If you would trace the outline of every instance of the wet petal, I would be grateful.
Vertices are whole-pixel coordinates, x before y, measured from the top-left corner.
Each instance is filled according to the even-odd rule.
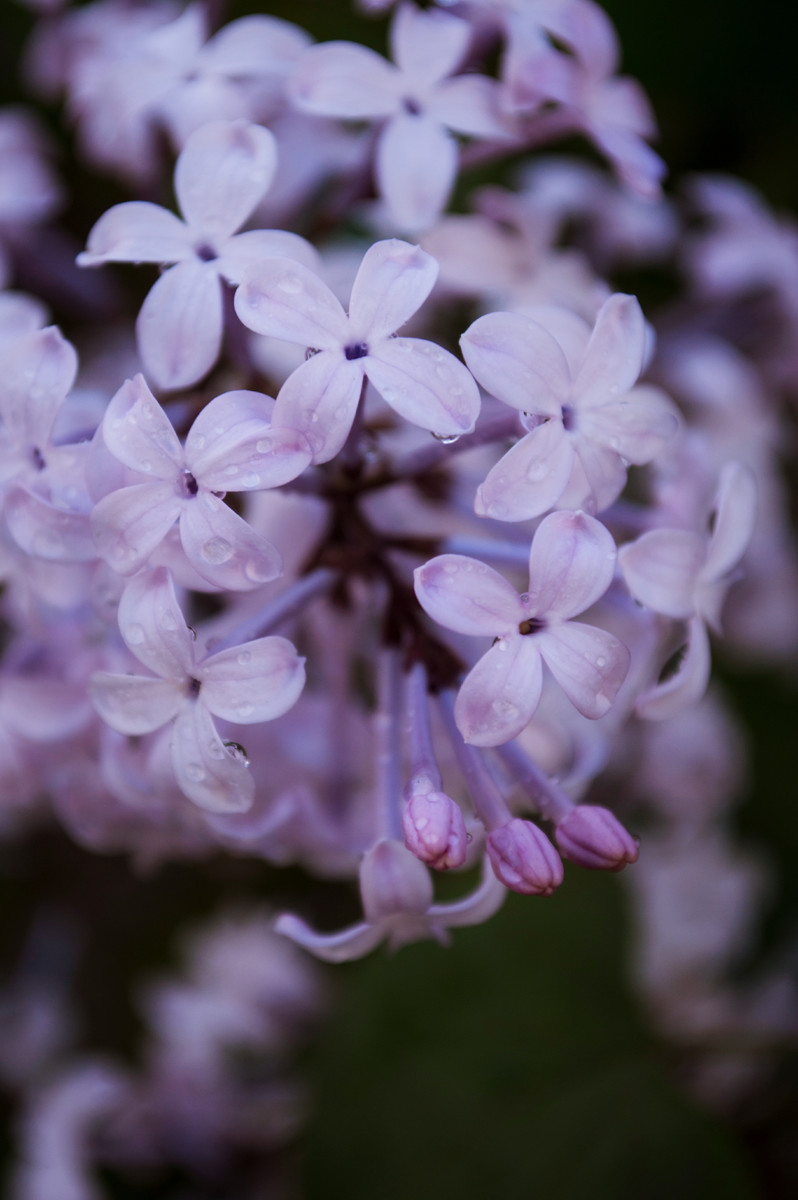
[[[673,404],[665,394],[653,387],[641,386],[635,388],[620,399],[579,412],[579,431],[590,439],[611,449],[629,462],[640,465],[650,462],[662,448],[675,434],[679,426],[679,416]]]
[[[184,685],[194,672],[194,652],[193,639],[178,603],[170,572],[163,566],[142,573],[128,583],[119,602],[118,617],[120,631],[128,648],[140,661],[161,678],[174,680]]]
[[[584,359],[574,382],[574,394],[578,397],[579,409],[602,403],[631,389],[640,375],[646,351],[646,334],[645,323],[639,303],[634,296],[619,293],[608,297],[597,315],[595,326],[586,350]]]
[[[185,388],[201,379],[215,363],[220,351],[223,328],[223,309],[221,283],[213,264],[194,260],[180,263],[166,271],[155,284],[146,297],[136,323],[138,345],[145,371],[157,386],[167,389]]]
[[[171,745],[172,763],[180,790],[194,803],[209,812],[243,812],[250,808],[254,799],[255,784],[246,761],[239,752],[226,745],[219,736],[210,713],[200,700],[184,703],[174,723]]]
[[[191,232],[179,218],[164,208],[148,202],[132,201],[113,206],[97,222],[89,233],[86,251],[77,256],[78,266],[94,266],[109,262],[154,263],[171,264],[194,257],[193,238]]]
[[[603,511],[616,500],[627,483],[627,468],[624,461],[617,452],[585,437],[573,436],[572,441],[575,453],[571,477],[558,502],[564,508],[582,508],[593,514]]]
[[[299,432],[307,439],[315,464],[327,462],[337,454],[345,443],[356,414],[363,380],[363,360],[351,361],[331,353],[321,352],[300,365],[286,380],[277,397],[272,421],[273,429],[284,428]]]
[[[418,247],[397,239],[389,239],[373,244],[366,253],[354,281],[350,300],[349,315],[354,340],[368,342],[370,338],[382,338],[394,333],[420,308],[432,290],[438,275],[438,265],[434,258]]]
[[[528,603],[523,606],[529,615],[543,617],[549,615],[566,620],[585,611],[603,595],[612,581],[616,558],[616,549],[613,537],[600,522],[582,512],[556,512],[545,518],[537,529],[530,550]]]
[[[463,682],[455,704],[455,721],[465,741],[478,746],[493,746],[501,744],[516,736],[525,728],[538,706],[542,687],[542,665],[536,638],[519,635],[500,640],[477,662]]]
[[[478,515],[506,521],[522,521],[540,515],[554,506],[560,498],[571,475],[574,458],[573,444],[559,420],[551,419],[543,423],[516,443],[491,470],[476,494],[475,511]]]
[[[363,363],[369,380],[394,411],[412,423],[440,437],[457,437],[473,430],[480,410],[479,391],[470,373],[454,356],[434,343],[416,338],[391,338],[380,341]]]
[[[121,575],[131,574],[143,565],[180,516],[183,501],[176,495],[174,487],[168,483],[146,483],[118,490],[107,495],[96,504],[91,515],[92,530],[98,554],[103,558]]]
[[[12,350],[7,349],[3,356],[3,373],[0,391],[0,415],[4,424],[20,439],[39,446],[47,445],[61,404],[72,387],[77,371],[77,354],[56,327],[52,326],[27,336]]]
[[[92,677],[88,686],[89,695],[95,708],[106,724],[121,734],[132,736],[141,736],[155,731],[173,719],[185,701],[184,689],[171,680],[148,678],[142,676],[96,672]]]
[[[582,715],[597,720],[609,711],[626,676],[630,661],[629,651],[617,638],[601,629],[573,621],[569,621],[549,627],[536,638],[542,658],[567,696]]]
[[[199,664],[198,675],[202,682],[202,700],[213,714],[233,722],[248,724],[272,720],[284,714],[295,704],[304,686],[305,678],[304,658],[299,657],[293,643],[280,636],[259,639],[212,655]]]
[[[224,242],[215,263],[217,270],[229,283],[240,284],[248,268],[265,259],[276,257],[294,260],[313,270],[319,265],[319,256],[312,245],[299,235],[284,230],[252,230],[237,235]]]
[[[315,349],[340,349],[347,344],[350,330],[348,320],[340,303],[324,282],[312,271],[292,259],[270,258],[248,269],[235,296],[235,309],[242,322],[256,332]]]
[[[231,121],[213,121],[203,125],[191,135],[177,159],[174,178],[175,190],[179,206],[188,224],[198,233],[211,239],[229,237],[246,221],[271,184],[277,164],[276,139],[268,129],[244,120]]]
[[[424,610],[437,622],[445,627],[466,635],[491,636],[515,633],[525,614],[517,590],[494,569],[475,559],[455,554],[445,554],[432,559],[414,572],[415,593]]]
[[[252,590],[278,577],[282,569],[282,559],[276,548],[217,497],[208,492],[201,492],[184,506],[180,522],[180,540],[189,561],[203,579],[222,590]]]
[[[178,438],[164,410],[152,394],[143,377],[138,374],[134,379],[126,381],[111,400],[103,418],[102,435],[105,445],[119,462],[136,471],[158,479],[174,481],[184,465],[184,454]]]
[[[14,488],[6,496],[4,510],[5,520],[16,544],[28,554],[52,561],[85,562],[96,558],[97,554],[88,513],[74,512],[58,508],[39,497],[21,488]]]
[[[516,409],[541,416],[560,417],[563,406],[570,396],[570,381],[568,365],[562,349],[550,332],[537,322],[515,313],[491,313],[477,319],[462,336],[460,343],[466,364],[483,388],[498,399]]]
[[[701,618],[695,617],[689,621],[687,650],[677,672],[665,681],[654,686],[639,697],[635,710],[637,715],[646,719],[661,720],[673,716],[697,702],[705,693],[709,680],[711,668],[711,654],[707,629]]]
[[[648,532],[619,551],[619,563],[632,596],[642,604],[656,612],[675,618],[691,617],[695,610],[695,593],[698,576],[706,561],[707,542],[700,535],[689,530],[657,529]]]

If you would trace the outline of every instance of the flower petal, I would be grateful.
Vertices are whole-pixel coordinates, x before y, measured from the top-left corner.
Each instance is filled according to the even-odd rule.
[[[244,120],[207,122],[191,135],[177,159],[174,176],[175,191],[180,208],[188,224],[199,234],[212,239],[229,237],[246,221],[271,184],[277,166],[277,150],[274,135],[267,129]]]
[[[129,650],[146,666],[161,678],[177,681],[182,687],[195,673],[193,638],[178,603],[170,572],[163,566],[142,573],[128,583],[119,602],[118,617],[120,631]]]
[[[456,179],[458,166],[458,147],[456,141],[440,123],[430,118],[402,113],[388,121],[378,140],[374,168],[378,189],[389,210],[392,223],[405,232],[418,233],[428,230],[436,221],[447,204]]]
[[[145,483],[121,489],[108,494],[97,503],[91,513],[91,525],[97,551],[118,573],[125,575],[133,573],[143,565],[180,516],[183,503],[170,483]]]
[[[155,284],[146,297],[136,322],[138,346],[146,374],[160,387],[170,389],[187,387],[201,379],[215,363],[220,351],[223,328],[223,309],[221,284],[214,264],[194,260],[180,263],[168,269]]]
[[[209,812],[243,812],[250,808],[254,799],[255,784],[246,761],[239,752],[225,745],[220,737],[209,712],[201,700],[184,703],[174,723],[171,745],[172,763],[180,790],[194,803]]]
[[[235,309],[242,323],[257,333],[277,337],[289,342],[318,349],[340,349],[348,343],[349,325],[342,306],[327,285],[312,271],[300,263],[288,258],[270,258],[247,269],[235,296]]]
[[[609,711],[628,672],[630,657],[627,647],[611,634],[602,629],[573,621],[568,621],[548,627],[536,637],[540,653],[547,666],[567,696],[582,715],[591,719],[598,719]]]
[[[496,636],[516,633],[525,613],[516,589],[494,569],[475,559],[457,554],[445,554],[432,559],[414,571],[415,593],[424,610],[438,623],[459,633],[478,636]]]
[[[381,924],[358,923],[336,933],[318,933],[298,917],[292,914],[283,914],[275,921],[274,932],[289,939],[323,961],[337,963],[355,960],[371,952],[387,935],[388,930]]]
[[[616,558],[616,549],[613,537],[600,522],[582,512],[563,512],[552,513],[543,520],[535,533],[530,550],[528,603],[523,605],[528,614],[538,617],[552,616],[564,620],[584,612],[602,596],[612,581]]]
[[[286,380],[277,396],[272,421],[273,430],[284,428],[298,432],[306,438],[316,464],[327,462],[335,456],[345,443],[356,414],[363,380],[363,360],[350,362],[338,355],[322,351],[299,366]]]
[[[570,382],[568,365],[562,349],[551,333],[540,324],[519,314],[499,312],[487,314],[477,319],[462,336],[460,343],[466,364],[483,388],[502,402],[518,410],[541,416],[560,417],[562,408],[570,396]]]
[[[498,81],[481,75],[467,74],[443,81],[429,97],[426,108],[431,117],[456,132],[472,136],[505,139],[514,135],[506,116],[501,112],[500,103],[503,96],[502,86]]]
[[[519,634],[499,641],[480,659],[465,678],[458,694],[454,711],[457,726],[466,742],[478,746],[493,746],[501,744],[516,736],[525,728],[537,708],[542,688],[542,664],[535,637],[524,637]]]
[[[409,82],[420,88],[426,88],[451,74],[465,56],[472,36],[472,28],[468,22],[439,10],[422,10],[410,3],[404,3],[397,8],[390,32],[391,55]]]
[[[193,238],[190,230],[177,216],[165,209],[149,202],[133,201],[112,206],[95,224],[89,234],[86,251],[77,256],[78,266],[94,266],[109,262],[122,262],[172,264],[194,257]]]
[[[289,100],[302,111],[327,116],[358,119],[388,116],[397,111],[404,81],[395,67],[374,51],[358,44],[340,41],[312,47],[302,56],[287,85]]]
[[[458,437],[473,430],[480,410],[479,391],[471,375],[459,360],[435,343],[416,338],[391,338],[380,341],[364,362],[367,376],[386,402],[401,416],[412,423],[440,437]]]
[[[5,498],[4,514],[9,530],[16,544],[28,554],[51,561],[74,562],[86,562],[95,559],[97,555],[88,514],[58,508],[38,496],[21,488],[12,488]]]
[[[646,328],[640,305],[634,296],[619,293],[611,296],[605,301],[597,316],[595,326],[586,350],[584,359],[574,382],[574,393],[577,397],[580,409],[602,403],[631,389],[641,373],[646,351]]]
[[[580,411],[578,419],[579,432],[588,438],[613,450],[627,461],[639,465],[650,462],[669,439],[674,436],[679,426],[679,416],[673,404],[665,394],[653,387],[638,386],[621,398]]]
[[[200,576],[216,587],[225,590],[252,590],[278,577],[282,569],[282,559],[275,547],[234,512],[220,499],[209,492],[201,492],[183,508],[180,523],[180,539],[188,559]]]
[[[259,393],[241,390],[222,394],[209,402],[197,417],[186,439],[186,464],[199,484],[210,491],[242,491],[277,487],[299,475],[311,461],[310,445],[302,434],[287,428],[273,428],[267,418],[274,408],[270,398]]]
[[[645,719],[662,720],[675,715],[697,702],[705,693],[711,670],[711,656],[708,632],[705,624],[698,616],[689,621],[687,649],[676,673],[662,683],[658,683],[639,697],[635,709],[636,714]]]
[[[152,394],[142,375],[137,375],[134,379],[126,381],[111,400],[103,418],[102,435],[105,445],[118,461],[138,472],[165,481],[173,481],[184,466],[184,454],[178,438],[164,410]]]
[[[674,618],[687,618],[695,612],[695,593],[697,580],[706,560],[706,540],[693,531],[677,529],[658,529],[646,532],[634,542],[621,547],[618,557],[623,574],[632,596],[639,602],[652,610]]]
[[[185,691],[170,679],[157,679],[134,675],[101,672],[95,672],[88,684],[89,695],[95,708],[103,720],[116,731],[127,736],[140,736],[153,732],[172,720],[185,702]]]
[[[572,436],[575,455],[570,479],[558,501],[561,507],[575,509],[581,508],[593,514],[603,511],[616,500],[626,484],[627,476],[627,465],[617,452],[585,437]]]
[[[259,639],[220,652],[205,659],[197,669],[202,683],[202,699],[212,714],[233,722],[248,724],[272,720],[284,714],[296,703],[305,683],[304,658],[299,657],[292,643],[284,638],[275,636]]]
[[[506,521],[522,521],[545,513],[559,500],[570,478],[574,461],[573,444],[559,420],[552,419],[542,423],[513,446],[491,470],[477,492],[474,511],[479,515]]]
[[[6,350],[3,356],[3,376],[0,391],[0,415],[5,426],[21,440],[40,446],[47,445],[61,404],[72,387],[77,371],[77,354],[55,326],[51,326],[27,336],[12,350]]]
[[[715,522],[702,575],[709,580],[716,580],[728,573],[741,559],[752,536],[756,515],[756,480],[749,468],[739,462],[730,462],[723,468],[715,500]]]
[[[310,269],[315,269],[319,264],[319,255],[308,241],[296,234],[281,230],[262,230],[258,229],[238,234],[224,242],[215,263],[217,270],[229,283],[240,284],[248,268],[264,259],[276,257],[291,259],[302,263]]]
[[[370,338],[386,337],[398,330],[422,305],[432,290],[438,276],[438,264],[434,258],[418,247],[397,239],[388,239],[373,244],[365,254],[352,288],[349,310],[349,317],[353,335],[352,340],[368,342]]]
[[[486,857],[483,863],[482,880],[475,890],[461,899],[450,903],[432,905],[427,913],[431,924],[438,923],[445,927],[463,927],[480,924],[490,919],[500,908],[507,896],[507,891],[494,874]]]

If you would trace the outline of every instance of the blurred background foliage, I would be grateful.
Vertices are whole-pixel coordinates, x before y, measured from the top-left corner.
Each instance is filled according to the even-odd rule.
[[[459,931],[450,950],[424,943],[332,971],[332,1017],[304,1063],[315,1092],[313,1116],[297,1155],[306,1200],[430,1200],[434,1197],[571,1200],[695,1200],[793,1197],[798,1189],[798,1094],[794,1058],[785,1057],[783,1068],[746,1111],[725,1122],[702,1111],[679,1084],[692,1050],[667,1044],[651,1031],[628,982],[633,915],[618,879],[569,870],[562,890],[549,902],[512,896],[501,914],[483,928]],[[776,0],[609,0],[605,5],[621,35],[624,70],[640,79],[654,102],[672,186],[688,171],[735,173],[759,186],[776,208],[798,208],[795,144],[798,112],[790,6]],[[175,932],[227,901],[267,896],[313,908],[315,895],[297,872],[276,872],[256,863],[225,861],[165,868],[152,877],[135,876],[124,860],[87,855],[54,833],[22,845],[0,846],[4,883],[0,911],[0,947],[13,963],[35,907],[49,904],[80,929],[82,955],[74,989],[86,1006],[85,1045],[123,1055],[133,1052],[138,1030],[130,995],[137,981],[173,958]],[[796,804],[798,696],[791,680],[728,667],[724,676],[752,736],[754,790],[737,815],[737,834],[767,852],[778,879],[762,927],[762,950],[796,934],[798,903],[798,808]],[[343,2],[270,3],[268,10],[306,27],[317,39],[354,38],[385,49],[384,22],[357,17]],[[3,102],[21,99],[15,68],[31,15],[11,0],[0,2],[0,90]],[[351,895],[344,887],[324,892],[329,927],[355,914]],[[224,5],[225,20],[267,7],[246,2]],[[114,1196],[154,1195],[119,1187]]]

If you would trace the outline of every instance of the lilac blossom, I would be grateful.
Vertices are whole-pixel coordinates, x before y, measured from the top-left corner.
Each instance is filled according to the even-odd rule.
[[[250,268],[235,296],[236,310],[243,323],[255,331],[318,350],[288,378],[278,394],[274,415],[274,426],[286,425],[305,434],[311,444],[315,463],[324,463],[340,452],[354,421],[364,381],[368,380],[400,417],[443,438],[456,438],[473,429],[479,410],[479,393],[470,374],[453,355],[428,340],[392,336],[422,305],[436,281],[437,265],[430,255],[402,241],[394,239],[374,243],[366,253],[353,284],[348,316],[329,288],[310,270],[286,259],[273,259]]]
[[[198,658],[193,638],[180,609],[170,575],[163,567],[137,575],[128,585],[119,604],[119,627],[128,650],[153,673],[148,676],[97,671],[91,681],[90,696],[101,717],[114,729],[129,736],[140,736],[171,725],[171,761],[180,790],[197,805],[214,812],[245,811],[252,803],[255,785],[240,749],[226,744],[216,730],[213,716],[242,725],[272,720],[286,712],[296,701],[305,683],[304,659],[298,657],[292,643],[281,637],[266,637]]]
[[[625,646],[603,629],[570,620],[590,607],[608,590],[615,567],[615,544],[603,524],[581,512],[549,515],[539,526],[529,552],[529,589],[521,595],[495,569],[467,556],[448,554],[433,559],[415,572],[415,593],[426,612],[442,625],[461,634],[495,638],[494,644],[469,672],[458,695],[455,713],[458,728],[467,742],[479,746],[495,746],[516,736],[531,721],[541,696],[544,662],[576,708],[585,716],[598,719],[610,709],[628,668],[629,654]]]
[[[136,326],[139,348],[146,372],[157,386],[172,389],[187,387],[206,375],[219,357],[224,324],[223,283],[238,284],[249,264],[276,255],[314,265],[316,256],[309,244],[295,234],[279,230],[255,230],[237,234],[270,186],[277,166],[274,136],[266,129],[243,121],[215,121],[194,132],[176,161],[174,187],[184,221],[163,208],[140,200],[117,205],[104,214],[89,233],[87,250],[78,257],[79,265],[95,266],[110,262],[149,262],[172,265],[153,286],[142,307]]]

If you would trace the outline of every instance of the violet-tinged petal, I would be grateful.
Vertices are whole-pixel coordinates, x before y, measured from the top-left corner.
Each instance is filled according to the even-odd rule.
[[[635,707],[636,714],[644,719],[662,720],[675,715],[698,701],[704,694],[708,685],[711,668],[711,653],[707,629],[700,617],[694,617],[689,621],[687,649],[676,673],[666,680],[649,689],[640,696]]]
[[[431,924],[438,923],[446,927],[465,927],[480,924],[490,919],[499,909],[506,898],[506,890],[494,874],[486,860],[483,864],[483,877],[478,887],[470,894],[457,901],[445,904],[431,905],[428,915]]]
[[[141,375],[137,375],[131,380],[126,381],[110,401],[102,422],[102,434],[105,445],[120,462],[131,469],[164,481],[172,481],[183,468],[184,454],[178,438],[164,410],[155,398]]]
[[[299,657],[292,643],[284,638],[275,636],[260,639],[214,654],[204,660],[197,669],[202,685],[202,699],[212,714],[229,721],[246,724],[272,720],[284,714],[296,703],[305,683],[304,658]]]
[[[580,409],[602,404],[613,397],[629,391],[637,380],[642,369],[646,347],[646,334],[645,323],[639,303],[634,296],[619,293],[611,296],[605,301],[597,316],[595,326],[586,350],[584,360],[574,380],[574,394],[578,395]]]
[[[327,462],[335,456],[345,443],[356,414],[363,380],[363,360],[349,361],[334,354],[322,352],[301,364],[286,380],[277,396],[272,421],[272,429],[287,428],[304,436],[307,440],[316,464]]]
[[[171,749],[172,762],[178,785],[186,797],[200,807],[211,812],[244,812],[250,808],[254,799],[255,785],[246,761],[235,748],[226,746],[220,737],[209,712],[200,700],[185,702],[176,717],[172,732]]]
[[[376,923],[403,914],[422,916],[426,913],[433,899],[433,886],[428,870],[404,844],[394,839],[383,839],[366,851],[361,862],[359,878],[364,914],[369,922]]]
[[[198,478],[207,472],[220,469],[220,462],[240,446],[258,438],[269,429],[275,401],[266,394],[246,389],[237,389],[222,394],[210,400],[198,413],[185,439],[185,465]],[[214,487],[210,490],[225,490]]]
[[[541,657],[571,702],[582,715],[591,719],[599,719],[609,711],[628,672],[630,657],[627,647],[615,637],[602,629],[573,621],[568,621],[547,628],[535,638]]]
[[[719,579],[730,571],[741,559],[752,536],[756,514],[756,480],[749,468],[739,462],[732,462],[723,467],[715,500],[715,519],[703,573],[704,577],[711,580]]]
[[[402,812],[402,823],[406,846],[423,862],[438,870],[452,869],[463,865],[467,855],[467,833],[462,813],[459,807],[450,797],[440,792],[432,791],[410,795]]]
[[[594,3],[583,0],[571,0],[565,4],[556,3],[547,7],[542,19],[548,32],[552,34],[565,43],[587,68],[591,77],[601,79],[611,75],[618,67],[620,52],[617,34],[613,25],[606,13]]]
[[[414,233],[424,232],[434,224],[447,204],[456,179],[458,166],[458,147],[455,140],[440,123],[424,116],[403,113],[389,120],[378,139],[374,168],[379,191],[389,209],[392,221],[401,230]]]
[[[616,549],[613,537],[600,522],[582,512],[556,512],[545,518],[536,531],[530,549],[528,602],[523,605],[528,615],[540,617],[552,616],[564,620],[584,612],[602,596],[612,581],[616,558]]]
[[[194,237],[183,221],[166,209],[148,202],[132,201],[113,206],[95,224],[89,234],[86,251],[77,256],[78,266],[95,266],[110,262],[154,263],[171,264],[194,257]]]
[[[203,125],[192,134],[177,159],[174,177],[175,191],[180,209],[192,229],[212,239],[229,237],[246,221],[271,184],[277,164],[277,150],[274,135],[267,129],[244,120],[213,121]]]
[[[179,525],[181,543],[189,561],[202,578],[219,589],[241,591],[256,588],[278,577],[282,569],[282,559],[276,548],[217,497],[208,492],[201,492],[184,507]]]
[[[558,501],[561,507],[575,509],[581,508],[593,514],[603,511],[617,499],[626,484],[627,476],[627,465],[617,452],[587,438],[573,438],[574,460],[570,478]]]
[[[504,825],[489,832],[486,844],[487,854],[494,872],[499,880],[508,888],[522,894],[550,896],[563,881],[563,868],[559,854],[544,833],[533,823],[515,817]]]
[[[630,863],[636,862],[639,854],[639,841],[631,836],[614,814],[604,807],[593,805],[576,805],[556,826],[555,839],[562,854],[571,861],[589,869],[601,869],[617,872]]]
[[[474,666],[461,685],[455,705],[456,724],[466,742],[478,746],[500,745],[516,736],[525,728],[537,709],[542,688],[542,665],[536,638],[517,635],[496,642]]]
[[[21,488],[13,488],[5,498],[4,515],[10,532],[17,545],[28,554],[51,561],[74,562],[87,562],[97,557],[90,521],[88,513],[74,512],[55,507],[40,497]]]
[[[618,556],[621,569],[632,596],[639,602],[652,610],[674,618],[687,618],[695,612],[695,593],[697,578],[706,561],[706,540],[693,531],[677,529],[658,529],[646,532],[634,542],[622,547]]]
[[[250,491],[277,487],[297,477],[311,462],[310,446],[303,434],[288,428],[274,428],[264,422],[258,430],[234,443],[230,434],[222,436],[216,445],[211,445],[191,471],[202,486],[212,491]]]
[[[194,260],[182,262],[170,268],[160,277],[146,297],[136,322],[136,330],[139,349],[146,374],[160,387],[167,389],[185,388],[201,379],[217,361],[221,345],[223,328],[223,308],[221,284],[213,264]]]
[[[129,736],[141,736],[155,731],[174,718],[185,702],[185,689],[170,679],[159,679],[100,671],[94,673],[88,685],[89,696],[95,708],[104,721],[117,732]]]
[[[316,269],[319,264],[319,255],[308,241],[296,234],[281,230],[262,230],[258,229],[238,234],[224,242],[214,263],[220,274],[230,283],[240,284],[248,268],[264,259],[276,257],[290,259],[301,263],[310,269]]]
[[[340,41],[312,47],[301,58],[287,85],[288,99],[302,111],[324,116],[358,119],[385,117],[397,111],[405,82],[395,67],[374,51],[358,44]]]
[[[456,132],[476,137],[507,139],[514,136],[506,115],[502,114],[500,105],[503,94],[502,87],[497,81],[481,75],[465,75],[445,80],[428,98],[425,109],[430,117]]]
[[[300,54],[311,44],[310,35],[294,24],[273,16],[256,14],[239,18],[222,27],[200,50],[199,59],[203,68],[222,75],[239,79],[245,76],[282,76],[287,73]]]
[[[143,565],[180,516],[183,502],[176,494],[173,484],[164,482],[142,484],[120,489],[105,496],[96,504],[91,514],[91,525],[97,551],[117,572],[124,575],[131,574]]]
[[[464,359],[471,372],[487,392],[514,408],[541,416],[560,418],[562,407],[570,397],[570,381],[568,364],[562,349],[550,332],[539,323],[519,314],[498,312],[487,314],[477,319],[462,336],[460,343]]]
[[[650,462],[669,439],[675,435],[679,425],[679,417],[669,398],[657,389],[649,386],[638,386],[621,398],[580,411],[578,419],[579,433],[615,451],[629,462],[640,465]]]
[[[362,957],[374,950],[385,937],[387,932],[382,926],[362,922],[335,933],[322,934],[315,931],[302,920],[292,914],[283,914],[275,921],[274,932],[286,937],[321,960],[332,963],[348,962]]]
[[[475,512],[479,515],[506,521],[522,521],[542,514],[554,506],[560,498],[571,476],[575,457],[573,444],[558,419],[551,419],[542,423],[513,446],[490,471],[483,484],[478,488],[475,501]]]
[[[253,265],[245,274],[235,296],[235,309],[243,324],[257,333],[277,337],[289,342],[317,349],[340,350],[348,342],[349,324],[342,306],[327,285],[305,266],[291,259],[272,258]]]
[[[370,381],[390,407],[406,420],[441,437],[458,437],[473,430],[479,413],[480,401],[478,388],[469,372],[458,359],[435,343],[416,338],[391,338],[380,341],[364,362],[366,373]]]
[[[414,571],[415,593],[424,610],[439,624],[462,634],[491,637],[516,633],[525,613],[516,589],[493,568],[475,559],[455,554],[445,554],[432,559]]]
[[[374,244],[366,251],[352,287],[349,310],[349,318],[352,331],[352,341],[363,341],[368,344],[371,339],[384,338],[398,330],[421,306],[430,294],[438,276],[438,265],[435,259],[420,248],[398,239],[387,239]]]
[[[3,354],[3,376],[0,391],[0,419],[19,438],[44,446],[49,441],[53,425],[62,402],[72,386],[77,372],[77,356],[75,350],[54,325],[27,336],[14,350]]]
[[[472,27],[468,22],[439,10],[421,10],[414,3],[405,2],[398,7],[390,29],[391,55],[397,65],[411,83],[424,89],[442,80],[454,71],[466,54],[472,35]]]
[[[121,634],[128,648],[134,656],[158,676],[187,683],[194,673],[194,643],[177,599],[170,572],[163,566],[140,574],[128,583],[120,599],[118,611],[118,621]]]

